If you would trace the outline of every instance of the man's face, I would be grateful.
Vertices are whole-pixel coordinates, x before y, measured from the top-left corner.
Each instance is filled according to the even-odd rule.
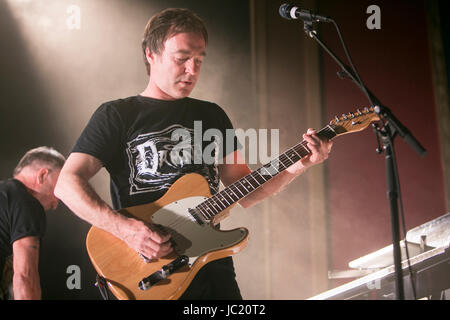
[[[174,100],[184,98],[190,95],[197,82],[203,60],[206,54],[206,45],[202,36],[195,33],[180,33],[166,40],[161,54],[150,53],[147,48],[147,59],[151,66],[150,77],[150,81],[151,97],[163,100]]]

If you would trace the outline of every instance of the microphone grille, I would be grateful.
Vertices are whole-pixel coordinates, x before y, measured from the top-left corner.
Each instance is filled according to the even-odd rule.
[[[288,20],[292,20],[292,18],[290,14],[291,8],[292,10],[292,5],[285,3],[280,6],[279,11],[280,16]]]

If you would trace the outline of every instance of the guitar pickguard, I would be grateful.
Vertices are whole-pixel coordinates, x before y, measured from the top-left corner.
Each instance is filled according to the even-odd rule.
[[[152,223],[163,226],[163,229],[170,233],[175,244],[174,249],[177,255],[188,255],[190,267],[200,256],[210,252],[233,246],[243,240],[247,235],[244,230],[238,229],[224,232],[214,228],[208,221],[200,225],[189,212],[189,208],[193,208],[208,198],[205,197],[191,197],[182,199],[169,204],[155,212],[151,217]]]

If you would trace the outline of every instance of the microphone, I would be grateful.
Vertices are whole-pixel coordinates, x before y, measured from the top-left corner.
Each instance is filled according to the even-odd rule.
[[[330,18],[313,13],[307,10],[302,9],[294,5],[285,3],[280,6],[279,10],[279,14],[284,18],[288,20],[296,19],[300,19],[305,21],[308,22],[330,22],[333,20]]]

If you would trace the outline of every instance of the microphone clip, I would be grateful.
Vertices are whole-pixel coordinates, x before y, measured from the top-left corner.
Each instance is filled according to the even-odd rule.
[[[304,24],[304,30],[307,35],[311,38],[313,38],[317,35],[317,31],[314,29],[313,24],[313,20],[305,20],[307,19],[303,20]]]

